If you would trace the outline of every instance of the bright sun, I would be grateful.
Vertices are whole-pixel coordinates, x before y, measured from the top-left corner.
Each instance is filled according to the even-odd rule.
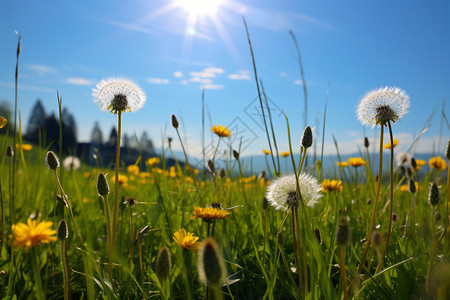
[[[214,16],[220,6],[225,0],[175,0],[175,4],[180,7],[184,9],[191,17],[206,16]]]

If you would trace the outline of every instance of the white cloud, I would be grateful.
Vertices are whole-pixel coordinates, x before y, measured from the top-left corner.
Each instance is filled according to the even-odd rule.
[[[213,83],[212,79],[208,78],[192,77],[190,79],[191,82],[197,82],[203,84],[209,84]]]
[[[187,85],[188,84],[188,80],[184,80],[186,79],[180,81],[180,83],[184,85]]]
[[[169,79],[163,78],[148,78],[147,81],[151,84],[169,84]]]
[[[200,71],[202,72],[191,72],[189,73],[191,77],[195,77],[210,78],[215,78],[216,76],[216,74],[212,72]]]
[[[57,69],[53,67],[49,66],[42,65],[36,64],[30,64],[26,66],[28,67],[28,68],[37,72],[38,72],[39,75],[44,75],[48,73],[53,73],[57,72]]]
[[[205,67],[204,72],[208,72],[213,73],[221,74],[225,72],[225,70],[221,68],[211,67],[207,68],[206,69]]]
[[[181,71],[177,71],[175,72],[174,73],[174,77],[178,78],[183,76],[183,73]]]
[[[206,90],[207,89],[223,89],[224,87],[224,85],[222,84],[205,84],[201,86],[200,87],[201,90],[202,88]]]
[[[247,70],[241,70],[233,74],[229,74],[228,78],[230,79],[237,80],[249,80],[251,79],[250,72]]]
[[[87,86],[92,85],[92,81],[84,78],[82,78],[71,77],[64,80],[65,83],[77,85],[85,85]]]
[[[301,85],[302,84],[301,80],[295,80],[294,83],[296,85]]]

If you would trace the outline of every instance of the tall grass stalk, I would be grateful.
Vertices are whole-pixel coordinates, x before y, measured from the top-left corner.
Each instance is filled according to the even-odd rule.
[[[254,72],[258,95],[260,103],[261,111],[264,123],[264,125],[271,155],[274,168],[274,172],[276,176],[280,176],[280,166],[275,164],[275,161],[272,148],[272,144],[270,138],[266,119],[264,109],[262,98],[261,90],[260,89],[258,76],[257,72],[255,59],[251,42],[250,36],[245,18],[243,16],[243,22],[246,30],[247,38],[251,55],[252,59],[253,68]]]
[[[384,125],[380,125],[380,137],[379,156],[379,160],[378,181],[376,193],[371,220],[368,237],[366,243],[366,245],[358,270],[359,275],[364,267],[364,263],[371,243],[371,237],[373,232],[375,221],[377,210],[378,203],[380,195],[382,177],[383,161],[383,147],[384,129]]]

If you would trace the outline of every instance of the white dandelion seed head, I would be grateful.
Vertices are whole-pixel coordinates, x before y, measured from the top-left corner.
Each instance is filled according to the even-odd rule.
[[[396,164],[398,167],[403,166],[408,167],[406,166],[411,166],[412,155],[406,152],[400,152],[395,156]]]
[[[77,157],[73,156],[67,156],[63,161],[63,165],[64,169],[69,170],[76,170],[80,168],[81,163],[79,159]]]
[[[94,101],[98,103],[101,109],[101,110],[108,111],[115,114],[122,113],[125,111],[135,112],[142,108],[146,100],[146,95],[138,85],[129,80],[120,78],[111,78],[107,79],[103,79],[96,85],[96,89],[93,90]]]
[[[397,87],[387,87],[374,90],[369,92],[364,96],[359,105],[357,111],[358,118],[363,125],[367,125],[372,124],[372,128],[376,125],[386,125],[389,121],[393,123],[402,118],[408,111],[410,104],[409,97],[404,90]]]
[[[267,189],[266,196],[269,202],[275,209],[287,211],[293,203],[292,202],[293,198],[296,197],[296,179],[295,175],[291,175],[282,177],[273,181]],[[319,198],[323,195],[320,193],[322,189],[317,180],[317,179],[307,174],[304,173],[299,176],[299,186],[303,201],[307,206],[312,207],[317,203]]]

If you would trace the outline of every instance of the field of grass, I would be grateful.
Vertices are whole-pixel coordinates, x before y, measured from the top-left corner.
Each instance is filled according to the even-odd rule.
[[[205,298],[207,287],[199,278],[198,253],[181,247],[172,238],[182,227],[203,242],[208,236],[213,238],[223,259],[226,279],[210,288],[209,297],[244,299],[338,299],[344,296],[344,285],[348,290],[348,297],[362,299],[446,298],[450,295],[449,236],[445,231],[448,225],[448,189],[445,170],[425,166],[419,171],[406,172],[396,171],[394,178],[394,219],[389,246],[382,257],[388,222],[389,183],[383,182],[375,220],[378,242],[373,241],[361,272],[358,268],[365,246],[370,224],[376,187],[376,178],[369,166],[336,168],[336,180],[344,179],[342,191],[326,191],[313,208],[300,204],[294,214],[297,218],[295,233],[298,247],[294,247],[292,224],[294,210],[275,210],[264,198],[270,179],[237,176],[228,169],[224,172],[163,167],[162,161],[156,166],[152,160],[141,169],[121,165],[120,172],[124,176],[120,181],[116,247],[110,265],[108,250],[106,209],[97,189],[98,173],[103,172],[111,185],[110,210],[112,214],[114,170],[93,168],[82,164],[78,170],[63,169],[49,170],[45,163],[46,150],[34,145],[32,151],[15,150],[15,195],[12,203],[12,157],[7,155],[7,145],[12,140],[3,135],[1,155],[2,238],[1,242],[0,283],[2,297],[59,299],[63,297],[65,289],[69,289],[72,298],[129,298],[196,299]],[[68,238],[28,247],[11,247],[13,236],[10,226],[19,222],[26,223],[28,218],[53,222],[52,229],[56,229],[63,218],[67,221]],[[224,219],[210,219],[194,218],[194,207],[206,207],[218,202],[230,214]],[[168,247],[171,257],[171,266],[164,265],[168,275],[157,267],[157,254],[162,247]],[[441,201],[435,206],[429,204],[429,182],[438,183]],[[56,195],[62,195],[54,173],[59,177],[73,214],[72,222],[69,208]],[[414,195],[405,185],[411,177],[419,184]],[[338,230],[350,230],[347,238],[341,236],[336,238]],[[82,238],[82,245],[74,232],[74,221]],[[69,280],[65,288],[63,272],[65,264]],[[238,165],[235,158],[227,163],[237,171]],[[299,258],[300,274],[296,270],[296,253]],[[412,221],[415,196],[415,227]]]

